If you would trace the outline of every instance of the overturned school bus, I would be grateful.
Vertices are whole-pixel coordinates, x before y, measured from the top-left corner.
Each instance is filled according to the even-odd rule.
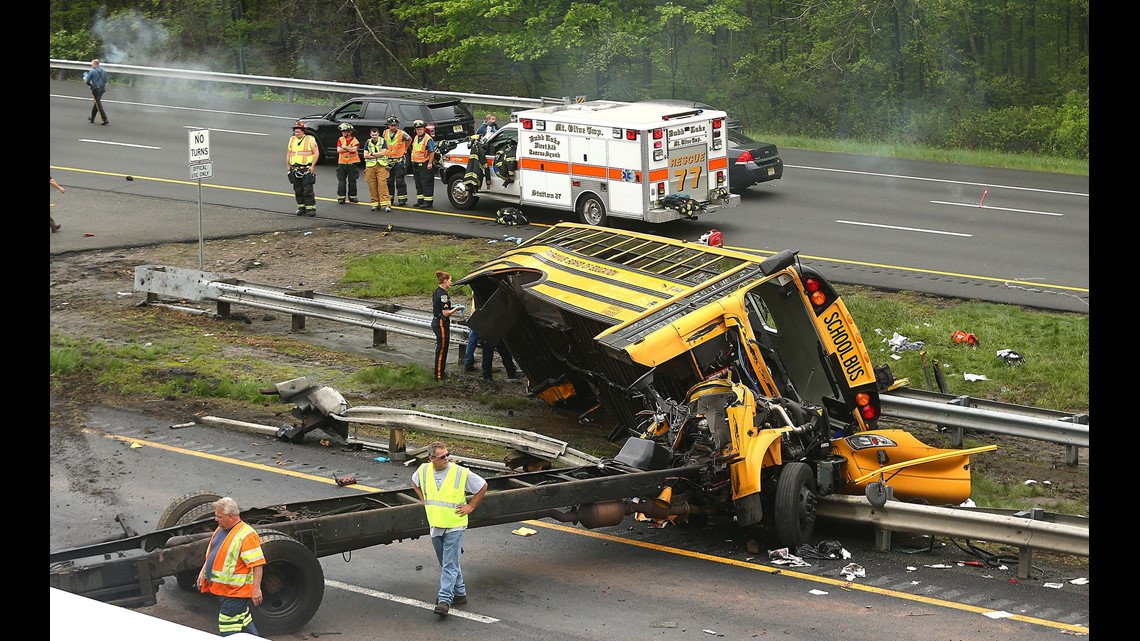
[[[550,404],[573,404],[605,410],[617,420],[609,440],[623,445],[615,460],[645,470],[705,465],[699,481],[677,478],[655,502],[675,519],[718,513],[732,514],[744,527],[771,521],[782,543],[792,547],[808,541],[814,528],[816,496],[833,493],[864,494],[879,506],[890,496],[903,500],[956,505],[970,496],[969,456],[994,446],[962,450],[930,448],[902,429],[878,429],[881,391],[893,380],[886,366],[876,369],[842,298],[820,273],[801,263],[796,252],[784,251],[764,259],[748,253],[627,231],[566,223],[556,225],[460,279],[485,303],[468,319],[479,335],[491,341],[504,340],[529,380],[529,391]]]

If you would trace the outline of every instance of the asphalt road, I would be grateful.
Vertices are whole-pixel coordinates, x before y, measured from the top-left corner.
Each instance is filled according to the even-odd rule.
[[[786,170],[784,179],[747,190],[739,209],[657,227],[619,221],[620,226],[694,240],[713,226],[723,230],[727,245],[766,253],[792,248],[836,282],[1088,313],[1090,228],[1088,177],[1071,176],[782,149]],[[295,208],[291,188],[285,180],[283,150],[291,120],[322,108],[203,95],[172,94],[114,85],[105,98],[113,124],[107,127],[87,124],[83,87],[77,83],[50,82],[51,169],[65,185],[99,191],[147,196],[196,206],[201,198],[204,212],[215,207],[290,215]],[[405,230],[495,238],[510,235],[524,238],[573,214],[537,209],[526,211],[533,225],[505,228],[492,222],[497,203],[483,202],[467,213],[448,208],[443,184],[436,184],[437,210],[395,209],[389,216],[371,212],[366,205],[336,206],[334,167],[322,164],[318,169],[318,218],[368,225],[389,225]],[[211,129],[213,179],[189,180],[189,130]],[[135,215],[131,224],[149,226],[151,216]],[[186,222],[197,237],[195,209]],[[206,237],[226,230],[205,225]]]

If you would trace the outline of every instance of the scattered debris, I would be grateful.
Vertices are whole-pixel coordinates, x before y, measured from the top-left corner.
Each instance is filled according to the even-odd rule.
[[[342,486],[353,485],[357,483],[357,481],[354,476],[350,475],[339,477],[333,477],[335,481],[338,486]]]
[[[1024,484],[1022,485],[1028,486],[1037,484],[1037,481],[1032,479],[1028,479],[1022,483]]]
[[[383,463],[391,461],[389,457],[382,456],[378,456],[373,458],[374,461]]]
[[[1083,577],[1079,577],[1069,581],[1070,584],[1079,585],[1085,585],[1089,583],[1089,579]]]
[[[925,346],[924,341],[911,341],[906,337],[894,331],[893,337],[887,340],[891,348],[892,353],[907,351],[921,351]]]
[[[678,626],[677,622],[667,621],[661,622],[652,622],[650,625],[651,628],[677,628]]]
[[[810,591],[809,589],[809,594],[820,596],[818,595],[826,595],[829,593],[827,592],[822,590],[816,589],[811,589]]]
[[[170,429],[182,429],[186,428],[191,427],[197,424],[196,422],[188,422],[186,423],[176,424],[170,426]]]
[[[790,567],[810,567],[812,566],[801,558],[790,553],[787,547],[768,551],[770,561],[776,565],[786,565]]]
[[[511,533],[519,536],[528,537],[533,535],[537,533],[537,530],[525,527],[521,527],[511,531]]]
[[[997,350],[996,354],[997,358],[1001,359],[1011,366],[1019,365],[1024,362],[1022,355],[1010,349]]]
[[[984,374],[980,374],[964,373],[964,380],[970,382],[981,381],[985,381],[989,380]]]
[[[989,612],[983,613],[986,617],[993,619],[1007,618],[1011,616],[1011,613],[1004,611],[993,611]]]
[[[971,347],[977,347],[979,342],[975,334],[971,333],[967,333],[959,330],[952,334],[951,339],[957,344],[965,344]]]
[[[720,637],[725,636],[722,634],[710,629],[703,629],[702,632],[712,635]]]
[[[1049,582],[1044,583],[1042,587],[1054,589],[1060,589],[1063,587],[1063,583]]]
[[[830,540],[826,540],[820,542],[816,547],[809,544],[802,544],[798,546],[796,552],[800,557],[818,559],[839,559],[837,558],[849,559],[851,555],[838,541]]]
[[[840,570],[840,574],[848,581],[852,581],[856,579],[865,577],[865,568],[855,563],[850,563]]]

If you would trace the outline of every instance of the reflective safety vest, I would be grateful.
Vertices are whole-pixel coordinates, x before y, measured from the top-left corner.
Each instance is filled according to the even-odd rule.
[[[366,143],[366,149],[369,154],[381,154],[384,150],[384,141],[380,139],[374,142],[370,137]],[[386,156],[382,156],[378,158],[365,158],[365,166],[369,167],[378,165],[383,166],[387,166],[388,160]]]
[[[351,147],[351,151],[340,152],[338,158],[339,164],[356,164],[360,162],[359,149],[359,140],[354,137],[348,138],[343,136],[338,139],[338,147]]]
[[[416,163],[426,163],[434,151],[428,147],[434,147],[433,140],[430,136],[426,134],[422,136],[414,138],[411,147],[411,162]]]
[[[254,583],[253,567],[266,564],[266,560],[260,544],[260,538],[252,527],[244,522],[239,522],[227,535],[219,547],[213,563],[206,577],[208,584],[206,592],[229,597],[252,598]],[[206,559],[210,558],[212,550],[207,549]]]
[[[456,464],[450,464],[441,487],[437,488],[435,479],[433,463],[428,462],[421,465],[418,471],[421,490],[424,494],[426,515],[430,525],[439,528],[448,528],[465,527],[468,523],[468,515],[455,513],[456,508],[466,502],[465,487],[469,470]]]
[[[288,145],[289,161],[289,165],[300,165],[311,166],[314,162],[317,151],[317,146],[314,137],[310,135],[306,135],[299,139],[294,136],[290,137]]]
[[[407,152],[408,144],[411,138],[407,133],[398,129],[394,137],[387,131],[382,134],[386,147],[387,155],[391,162],[393,163],[402,161]]]

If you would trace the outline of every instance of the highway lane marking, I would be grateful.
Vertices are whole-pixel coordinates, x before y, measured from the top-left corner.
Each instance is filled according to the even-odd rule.
[[[162,147],[147,145],[123,143],[103,140],[88,139],[80,138],[79,142],[108,145],[113,146],[127,147],[152,150],[162,150]]]
[[[705,561],[830,585],[847,590],[859,591],[982,614],[992,613],[992,609],[947,601],[878,587],[857,584],[843,580],[806,574],[779,567],[770,567],[646,542],[627,539],[613,535],[536,520],[520,521],[528,525],[602,540]],[[327,484],[335,484],[335,480],[227,457],[98,430],[84,427],[82,432],[96,434],[125,443],[135,443],[163,450],[280,474]],[[325,584],[418,607],[435,608],[433,604],[327,580]],[[1033,624],[1087,634],[1089,627],[1062,623],[1021,615],[1012,615],[1008,618]],[[454,610],[451,614],[485,622],[496,622],[492,618]],[[382,489],[358,484],[346,487],[363,492],[383,491]]]
[[[325,579],[325,585],[368,596],[429,610],[434,609],[435,604],[358,586],[329,579]],[[468,612],[464,610],[452,609],[449,612],[449,617],[457,617],[483,623],[498,623],[499,619],[492,617]]]
[[[982,209],[1013,212],[1018,213],[1025,213],[1049,216],[1065,216],[1061,213],[1001,207],[986,206],[970,203],[964,203],[941,201],[935,201],[933,200],[929,203],[935,204],[974,208],[977,209]]]
[[[973,237],[973,234],[927,229],[916,228],[892,225],[888,225],[844,220],[836,220],[835,223],[842,224],[871,227],[895,230],[908,231],[923,233],[964,237]]]
[[[719,557],[703,553],[669,547],[649,542],[633,540],[598,532],[535,520],[527,520],[525,524],[567,533],[590,537],[610,542],[726,565],[829,585],[846,590],[864,592],[985,615],[993,613],[993,609],[949,601],[851,582],[845,580],[807,574],[785,568],[759,565],[753,562]],[[1080,633],[1088,634],[1088,627],[1014,614],[1003,618]]]
[[[267,133],[236,130],[224,129],[203,126],[183,125],[183,128],[189,130],[195,130],[206,129],[213,132],[226,133],[230,133],[242,135],[267,136],[272,135]]]
[[[153,108],[165,110],[176,110],[200,112],[216,114],[232,115],[265,118],[279,119],[297,121],[296,117],[278,116],[274,115],[222,110],[207,108],[166,105],[108,99],[104,98],[102,102],[110,104],[117,104]],[[49,98],[69,99],[90,102],[90,98],[53,94],[49,94]]]
[[[801,258],[824,261],[839,264],[901,271],[919,274],[943,276],[969,279],[1013,285],[1026,285],[1041,288],[1085,293],[1089,293],[1089,288],[1028,281],[1024,279],[992,277],[961,273],[845,259],[841,259],[800,253]],[[440,210],[425,210],[399,206],[393,206],[393,210],[402,210],[436,216],[444,216],[484,222],[495,220],[484,216],[447,212]],[[201,187],[208,189],[216,189],[295,198],[294,194],[285,192],[228,186],[202,182]],[[54,171],[67,171],[113,177],[125,177],[129,174],[51,165],[50,169]],[[133,176],[133,180],[144,180],[192,186],[199,185],[198,181],[183,180],[141,176]],[[336,218],[325,215],[326,209],[322,209],[317,217],[340,222],[378,226],[382,223]],[[777,252],[760,250],[746,247],[726,245],[726,248],[761,256],[771,255]],[[547,224],[531,222],[530,227],[552,227]],[[333,198],[317,197],[318,201],[334,202]],[[368,206],[364,202],[357,206]]]
[[[976,186],[986,188],[999,188],[1004,189],[1075,196],[1080,197],[1089,197],[1088,193],[1024,187],[973,182],[948,179],[942,179],[914,176],[909,176],[866,171],[791,165],[785,164],[785,168],[794,168],[821,171],[862,175],[911,180]]]

